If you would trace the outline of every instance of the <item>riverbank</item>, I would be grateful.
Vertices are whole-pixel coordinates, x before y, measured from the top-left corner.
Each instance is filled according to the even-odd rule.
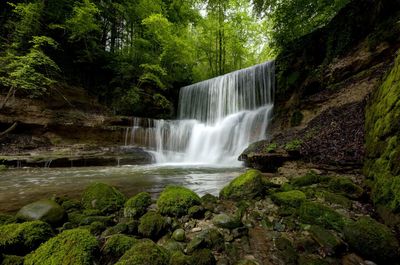
[[[56,197],[25,206],[14,216],[1,214],[0,249],[4,264],[183,264],[364,264],[398,264],[399,244],[391,229],[375,220],[375,214],[368,198],[368,190],[358,176],[343,175],[339,176],[333,172],[323,172],[292,164],[284,166],[277,174],[263,174],[255,170],[250,170],[232,181],[220,191],[219,196],[208,194],[201,197],[186,188],[169,185],[153,200],[148,192],[137,193],[129,199],[117,189],[104,184],[96,183],[89,185],[83,192],[78,200],[65,197]],[[305,174],[288,170],[295,167]]]

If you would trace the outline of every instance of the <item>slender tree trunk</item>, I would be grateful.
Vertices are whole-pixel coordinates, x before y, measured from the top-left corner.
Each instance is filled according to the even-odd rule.
[[[3,100],[4,101],[0,103],[0,110],[2,110],[5,106],[8,101],[15,91],[15,87],[13,86],[11,87],[10,88],[6,96],[7,97]]]

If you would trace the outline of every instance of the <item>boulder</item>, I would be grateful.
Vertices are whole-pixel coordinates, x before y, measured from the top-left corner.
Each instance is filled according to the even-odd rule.
[[[145,239],[138,242],[130,249],[125,253],[115,265],[142,265],[146,264],[157,265],[168,265],[170,257],[168,252],[162,247],[157,245],[150,240]]]
[[[200,205],[201,201],[199,196],[191,190],[184,187],[176,186],[167,186],[164,190],[160,195],[157,201],[157,205],[161,214],[171,216],[178,216],[187,215],[189,208],[195,205]]]
[[[232,216],[230,216],[224,213],[223,213],[215,216],[214,217],[212,220],[215,226],[222,228],[230,229],[234,229],[238,227],[242,226],[242,225],[241,221],[237,218]]]
[[[353,249],[363,257],[375,261],[379,264],[390,264],[399,260],[399,243],[394,235],[388,227],[380,223],[369,217],[361,217],[360,219],[345,226],[344,233],[345,238],[351,248]]]
[[[82,204],[84,208],[89,209],[99,210],[104,213],[114,212],[122,208],[126,200],[125,196],[121,192],[115,188],[103,183],[93,183],[85,189],[82,198]]]
[[[124,216],[127,217],[137,218],[142,216],[142,215],[146,213],[147,209],[151,204],[152,202],[150,194],[146,192],[141,192],[128,200],[125,204],[124,211]]]
[[[33,221],[29,222],[25,222],[20,224],[9,224],[0,226],[0,253],[11,254],[17,254],[22,255],[28,253],[33,250],[37,248],[40,244],[44,242],[53,236],[53,232],[49,224],[41,221]]]
[[[153,239],[157,239],[161,237],[166,231],[167,225],[167,223],[164,217],[159,214],[155,212],[148,212],[140,218],[140,222],[139,224],[138,231],[142,236]]]
[[[95,252],[98,248],[98,243],[96,238],[90,234],[88,230],[79,228],[77,229],[67,230],[61,233],[40,246],[40,247],[30,254],[25,257],[24,265],[44,265],[59,264],[92,265],[94,261],[94,256]]]
[[[330,229],[334,229],[340,232],[343,228],[346,222],[345,218],[337,212],[331,208],[316,202],[304,202],[299,209],[299,217],[301,221],[305,223],[319,225],[325,228]]]
[[[273,194],[271,198],[276,204],[281,205],[295,207],[299,207],[303,201],[304,202],[306,200],[306,196],[302,191],[296,190],[291,190],[293,191],[280,192]]]
[[[185,231],[183,229],[179,228],[180,229],[177,229],[173,232],[172,237],[173,239],[177,241],[182,242],[185,240]]]
[[[252,169],[234,179],[226,186],[220,191],[220,197],[223,199],[252,199],[262,194],[264,190],[263,182],[262,179],[262,175],[260,171]]]
[[[102,264],[113,264],[117,262],[125,253],[127,251],[132,248],[135,244],[139,242],[139,240],[129,236],[120,234],[116,234],[109,237],[106,241],[101,250],[102,256],[103,261]]]
[[[19,210],[16,216],[19,220],[20,219],[27,221],[40,220],[48,223],[54,225],[61,224],[64,219],[66,215],[65,211],[60,205],[55,202],[51,200],[40,200],[26,205]]]

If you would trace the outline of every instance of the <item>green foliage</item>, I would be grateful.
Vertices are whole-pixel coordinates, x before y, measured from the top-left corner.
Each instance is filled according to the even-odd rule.
[[[79,228],[65,231],[43,244],[36,250],[30,254],[25,259],[24,264],[29,265],[39,265],[37,264],[46,265],[56,264],[65,265],[88,265],[93,264],[94,253],[98,247],[98,243],[95,237],[91,235],[88,230]]]
[[[161,194],[157,201],[157,205],[161,214],[169,215],[174,216],[181,216],[187,214],[190,207],[201,204],[201,201],[199,196],[191,190],[184,187],[169,185],[171,186],[167,186]]]
[[[268,144],[265,148],[265,152],[270,153],[271,153],[275,152],[278,147],[278,144],[276,143],[272,143]]]
[[[169,261],[169,253],[162,247],[157,245],[150,240],[142,240],[136,244],[122,256],[120,260],[115,265],[141,265],[145,264],[160,265],[167,265]]]
[[[29,252],[35,249],[42,243],[54,235],[51,228],[48,224],[41,221],[33,221],[31,222],[26,222],[19,224],[9,224],[0,226],[0,253],[13,254],[24,254]]]
[[[242,199],[246,198],[251,199],[256,197],[262,194],[264,188],[263,185],[262,176],[260,171],[252,169],[234,179],[226,186],[220,191],[220,197],[227,199]]]
[[[76,2],[75,7],[74,5],[72,16],[66,22],[66,28],[71,32],[69,38],[74,41],[88,38],[90,35],[100,31],[100,26],[96,18],[100,13],[100,12],[96,5],[89,0],[83,0],[83,2]]]
[[[302,141],[298,139],[295,139],[289,142],[284,145],[285,150],[290,151],[298,151],[300,148],[302,143],[303,143]]]
[[[84,208],[89,209],[94,209],[99,210],[103,212],[112,212],[122,208],[126,200],[125,196],[121,192],[115,188],[103,183],[93,183],[85,189],[82,198],[82,204]]]
[[[146,192],[141,192],[131,198],[125,203],[124,214],[125,217],[139,217],[143,215],[147,210],[147,209],[151,204],[152,200],[150,194]]]

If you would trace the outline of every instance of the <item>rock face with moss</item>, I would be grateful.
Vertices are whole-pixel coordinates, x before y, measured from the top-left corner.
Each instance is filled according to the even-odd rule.
[[[399,243],[388,227],[375,221],[369,217],[363,217],[356,221],[345,226],[344,233],[345,237],[351,248],[366,257],[381,264],[392,264],[399,260],[399,253],[400,248]]]
[[[4,225],[0,226],[0,253],[11,254],[24,254],[29,252],[35,249],[42,243],[54,235],[51,228],[48,224],[41,221],[33,221],[19,224],[12,224]]]
[[[250,170],[236,178],[232,181],[220,191],[220,197],[224,199],[252,199],[262,194],[264,190],[264,187],[262,179],[262,175],[260,171],[256,170]]]
[[[82,199],[82,205],[87,209],[92,209],[99,210],[105,213],[114,211],[122,208],[126,200],[125,196],[121,192],[115,188],[103,183],[94,183],[87,187],[83,194]]]
[[[27,205],[21,208],[17,214],[17,218],[20,219],[29,221],[36,220],[41,220],[51,224],[58,224],[64,220],[65,216],[65,211],[60,205],[55,202],[51,200],[40,200]]]
[[[375,203],[385,206],[395,212],[400,212],[400,110],[400,54],[399,54],[392,69],[379,89],[373,95],[367,108],[366,115],[366,137],[367,159],[364,168],[365,174],[374,181],[373,188],[373,196]]]
[[[161,214],[165,215],[174,216],[181,216],[187,213],[190,207],[201,204],[201,200],[199,196],[195,193],[189,189],[183,187],[177,186],[167,186],[164,190],[160,195],[157,201],[157,205]]]
[[[147,209],[151,204],[151,197],[149,193],[145,192],[141,192],[128,200],[125,204],[124,211],[124,216],[127,217],[131,217],[136,218],[141,216],[145,213]]]
[[[140,218],[140,223],[138,229],[139,233],[145,237],[149,238],[156,239],[162,236],[162,235],[165,231],[167,227],[167,224],[165,218],[159,214],[155,212],[148,212]]]
[[[150,240],[142,240],[136,244],[124,254],[116,264],[117,265],[142,265],[146,264],[157,265],[169,265],[169,254],[164,248],[157,245]]]
[[[51,265],[55,264],[66,265],[89,265],[93,264],[94,258],[94,254],[98,247],[97,239],[91,235],[89,231],[85,229],[78,228],[78,229],[67,230],[65,231],[43,244],[37,249],[26,257],[24,265]]]

